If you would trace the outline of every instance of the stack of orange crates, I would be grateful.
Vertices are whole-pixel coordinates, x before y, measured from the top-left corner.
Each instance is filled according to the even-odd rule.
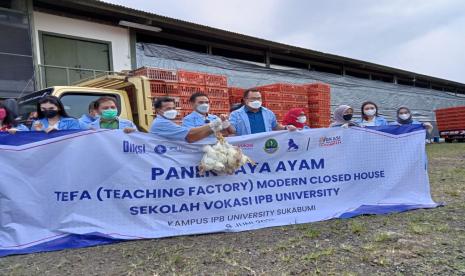
[[[150,79],[151,96],[154,103],[157,97],[168,96],[175,99],[179,114],[176,121],[180,122],[182,118],[192,112],[192,108],[189,100],[192,94],[199,92],[205,93],[209,96],[211,109],[209,113],[216,114],[228,113],[230,108],[227,84],[227,77],[222,75],[207,74],[199,72],[194,72],[182,70],[171,70],[147,67],[143,67],[133,71],[133,75],[144,76]]]
[[[205,74],[205,84],[206,94],[208,95],[210,103],[210,113],[218,115],[221,114],[228,114],[230,109],[229,95],[228,91],[227,82],[227,77],[223,75]]]
[[[245,93],[245,89],[240,88],[236,87],[229,87],[228,89],[229,97],[229,101],[231,105],[242,102],[244,91]]]
[[[309,114],[308,118],[309,124],[311,128],[324,128],[329,127],[331,119],[330,100],[330,85],[323,83],[315,83],[313,84],[307,84],[303,85],[303,87],[307,93],[308,97],[308,102]]]
[[[260,91],[262,95],[263,105],[264,106],[272,110],[275,114],[279,122],[282,122],[286,113],[292,108],[303,108],[305,113],[308,114],[308,97],[306,92],[304,88],[300,85],[284,83],[278,83],[257,87],[254,88]]]

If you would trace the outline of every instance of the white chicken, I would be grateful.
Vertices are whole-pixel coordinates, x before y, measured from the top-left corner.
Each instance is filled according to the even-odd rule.
[[[240,148],[233,146],[227,142],[221,134],[217,132],[217,143],[212,146],[208,145],[203,147],[204,155],[201,161],[200,166],[200,173],[203,174],[208,171],[212,171],[219,174],[234,174],[235,171],[243,165],[249,162],[255,164],[250,158],[243,154]]]

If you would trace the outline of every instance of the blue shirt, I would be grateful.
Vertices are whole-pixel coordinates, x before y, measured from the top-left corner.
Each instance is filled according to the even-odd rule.
[[[94,122],[97,118],[94,118],[90,116],[87,114],[83,114],[79,119],[79,124],[80,122],[81,129],[88,129],[90,124]]]
[[[252,134],[266,132],[266,130],[262,112],[262,108],[260,108],[258,112],[253,112],[246,107],[247,110],[246,113],[248,117]]]
[[[199,127],[206,125],[205,120],[206,119],[207,119],[211,122],[217,119],[219,117],[218,116],[211,114],[207,114],[207,116],[206,117],[198,112],[194,111],[183,118],[182,125],[183,126],[188,128]]]
[[[262,132],[267,132],[271,131],[278,126],[275,114],[270,110],[264,107],[260,107],[260,112],[248,115],[254,112],[247,112],[248,110],[247,106],[243,106],[230,114],[230,122],[236,130],[236,135],[238,136]],[[264,126],[264,129],[261,127]]]
[[[366,121],[361,118],[355,121],[357,123],[361,126],[370,126],[370,123],[374,122],[374,126],[387,126],[388,124],[387,120],[383,117],[379,116],[375,116],[377,117],[374,117],[373,121],[371,122]]]
[[[190,128],[183,126],[178,125],[172,121],[165,118],[161,116],[157,116],[153,122],[150,129],[150,133],[152,133],[165,138],[172,140],[182,141],[186,141],[187,136]]]
[[[77,130],[81,129],[81,127],[78,120],[74,118],[68,117],[60,117],[60,120],[58,121],[57,128],[59,130]],[[48,119],[47,118],[43,118],[34,121],[31,127],[31,130],[34,131],[36,130],[34,126],[35,124],[40,123],[42,124],[42,128],[39,130],[42,131],[49,127]]]
[[[131,121],[126,119],[118,118],[118,129],[131,128],[138,130],[135,124]],[[100,129],[100,117],[88,125],[90,127],[88,128],[96,129]]]

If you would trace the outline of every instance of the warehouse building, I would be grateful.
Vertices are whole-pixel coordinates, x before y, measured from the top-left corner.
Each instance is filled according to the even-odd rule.
[[[17,97],[48,86],[69,84],[108,72],[129,70],[144,66],[149,66],[172,69],[183,69],[228,75],[229,85],[245,88],[277,82],[307,83],[312,82],[326,82],[332,86],[332,106],[345,103],[351,104],[357,109],[362,101],[371,100],[379,102],[381,114],[392,118],[397,107],[402,104],[410,106],[418,119],[434,121],[433,109],[465,104],[465,84],[363,61],[297,47],[187,22],[121,6],[93,0],[74,1],[68,0],[2,0],[0,4],[0,31],[6,38],[0,44],[0,97]]]

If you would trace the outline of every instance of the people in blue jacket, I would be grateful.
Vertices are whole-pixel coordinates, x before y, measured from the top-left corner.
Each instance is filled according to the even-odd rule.
[[[386,119],[378,114],[378,106],[373,102],[369,101],[362,103],[361,112],[361,119],[357,120],[356,123],[363,127],[370,126],[384,126],[388,125],[388,123]]]
[[[91,129],[118,129],[122,130],[127,133],[138,131],[136,125],[132,121],[125,119],[119,118],[118,115],[117,102],[115,98],[107,96],[104,96],[95,101],[95,108],[99,115],[92,123],[88,124]]]
[[[220,117],[200,127],[188,127],[176,124],[174,121],[178,114],[174,99],[169,97],[160,97],[155,101],[154,105],[156,112],[156,117],[151,126],[150,133],[157,135],[170,140],[179,141],[185,141],[192,143],[208,137],[212,134],[219,132],[230,127],[230,124],[226,116],[221,115]]]
[[[218,119],[218,116],[209,113],[210,109],[210,102],[208,96],[204,93],[198,92],[193,94],[192,94],[189,100],[193,108],[193,112],[184,117],[182,122],[182,126],[189,128],[200,127]],[[223,136],[227,136],[235,133],[234,128],[230,125],[228,128],[222,131]]]
[[[39,100],[37,104],[37,109],[38,119],[33,122],[31,128],[32,131],[43,131],[47,133],[56,130],[77,130],[81,129],[80,125],[78,120],[69,116],[66,112],[62,103],[57,97],[53,96],[45,96]]]
[[[79,122],[82,129],[88,129],[90,124],[94,122],[99,116],[97,111],[95,107],[95,101],[93,101],[89,104],[88,108],[88,112],[87,114],[83,114],[79,119]]]
[[[244,91],[244,106],[234,111],[230,115],[230,121],[236,131],[236,135],[238,136],[271,131],[276,130],[286,130],[294,131],[298,129],[293,125],[283,126],[277,122],[275,114],[270,110],[262,106],[262,99],[260,91],[251,89]]]
[[[397,112],[396,121],[390,123],[390,125],[395,125],[399,126],[404,125],[420,125],[424,126],[427,130],[427,131],[431,133],[433,129],[433,126],[428,122],[423,123],[415,120],[413,119],[412,114],[409,108],[403,106],[399,108],[398,107]]]
[[[1,102],[0,103],[0,132],[7,132],[11,134],[14,134],[18,131],[29,131],[29,130],[26,126],[22,124],[18,124],[15,119],[17,117],[11,109],[7,106]]]

